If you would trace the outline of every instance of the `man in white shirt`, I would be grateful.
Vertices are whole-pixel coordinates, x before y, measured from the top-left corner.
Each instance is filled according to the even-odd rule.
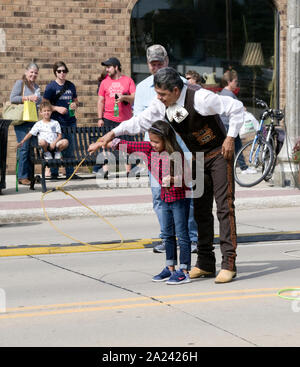
[[[134,135],[148,130],[156,120],[168,120],[175,130],[182,138],[188,148],[193,154],[193,171],[194,179],[197,172],[198,157],[196,153],[200,152],[204,153],[204,194],[200,197],[194,197],[194,214],[198,227],[198,256],[196,265],[190,272],[190,278],[209,277],[215,276],[215,257],[213,243],[214,236],[213,215],[213,198],[215,198],[217,206],[217,214],[220,226],[220,247],[222,255],[221,269],[215,280],[216,283],[228,283],[236,276],[236,268],[235,263],[237,242],[234,201],[234,186],[233,167],[234,139],[237,135],[244,119],[244,110],[241,102],[225,96],[220,96],[202,88],[196,91],[189,88],[185,85],[177,72],[173,69],[168,67],[159,70],[154,77],[154,83],[157,97],[146,110],[124,122],[89,147],[89,151],[93,152],[104,146],[116,136],[127,134]],[[219,115],[225,113],[229,118],[229,129],[227,135]]]
[[[156,99],[156,92],[154,86],[154,76],[158,70],[164,67],[167,67],[169,63],[168,55],[166,50],[162,45],[156,44],[147,48],[146,55],[148,68],[151,75],[142,81],[137,86],[134,101],[134,115],[138,115],[149,107],[153,99]],[[153,207],[158,219],[161,231],[160,236],[162,242],[153,248],[153,252],[160,253],[165,252],[164,229],[163,227],[162,214],[161,187],[150,173],[150,183],[152,195]],[[198,231],[194,216],[193,200],[191,198],[189,221],[188,219],[189,235],[191,242],[191,252],[196,254],[197,250]],[[178,143],[185,153],[189,152],[186,146],[178,134],[176,134]],[[146,131],[144,140],[149,141],[149,137]],[[184,81],[187,81],[183,78]]]

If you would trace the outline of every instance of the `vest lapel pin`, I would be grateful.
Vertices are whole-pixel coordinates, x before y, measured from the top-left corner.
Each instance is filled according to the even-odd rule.
[[[174,120],[178,123],[181,123],[188,115],[189,114],[187,110],[183,107],[180,107],[178,105],[173,115]]]

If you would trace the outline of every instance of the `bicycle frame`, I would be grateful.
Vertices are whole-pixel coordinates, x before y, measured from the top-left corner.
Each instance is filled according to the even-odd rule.
[[[262,138],[264,123],[265,119],[269,116],[269,111],[265,111],[262,115],[259,126],[259,129],[258,129],[254,138],[250,152],[249,158],[249,162],[252,163],[253,161],[252,162],[254,148],[258,140]],[[259,165],[257,164],[260,151],[260,146],[259,146],[255,153],[254,160],[255,166]],[[265,158],[264,155],[262,156],[263,160]],[[263,155],[265,152],[264,150]]]

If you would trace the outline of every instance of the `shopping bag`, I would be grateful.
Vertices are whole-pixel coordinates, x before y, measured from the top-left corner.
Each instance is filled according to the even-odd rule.
[[[30,122],[36,122],[38,119],[37,115],[37,111],[35,102],[31,101],[24,101],[24,102],[23,121]]]
[[[23,111],[24,105],[22,104],[13,104],[9,102],[6,102],[4,105],[2,115],[3,119],[9,120],[13,120],[12,125],[19,125],[23,123]]]
[[[244,114],[244,122],[239,132],[239,134],[241,137],[248,134],[252,132],[256,132],[259,128],[259,123],[255,117],[254,115],[247,111],[245,111]]]

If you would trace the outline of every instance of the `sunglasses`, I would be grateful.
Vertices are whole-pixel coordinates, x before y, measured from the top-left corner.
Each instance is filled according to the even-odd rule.
[[[64,69],[62,69],[64,70],[60,69],[55,71],[58,73],[66,73],[68,72]]]

